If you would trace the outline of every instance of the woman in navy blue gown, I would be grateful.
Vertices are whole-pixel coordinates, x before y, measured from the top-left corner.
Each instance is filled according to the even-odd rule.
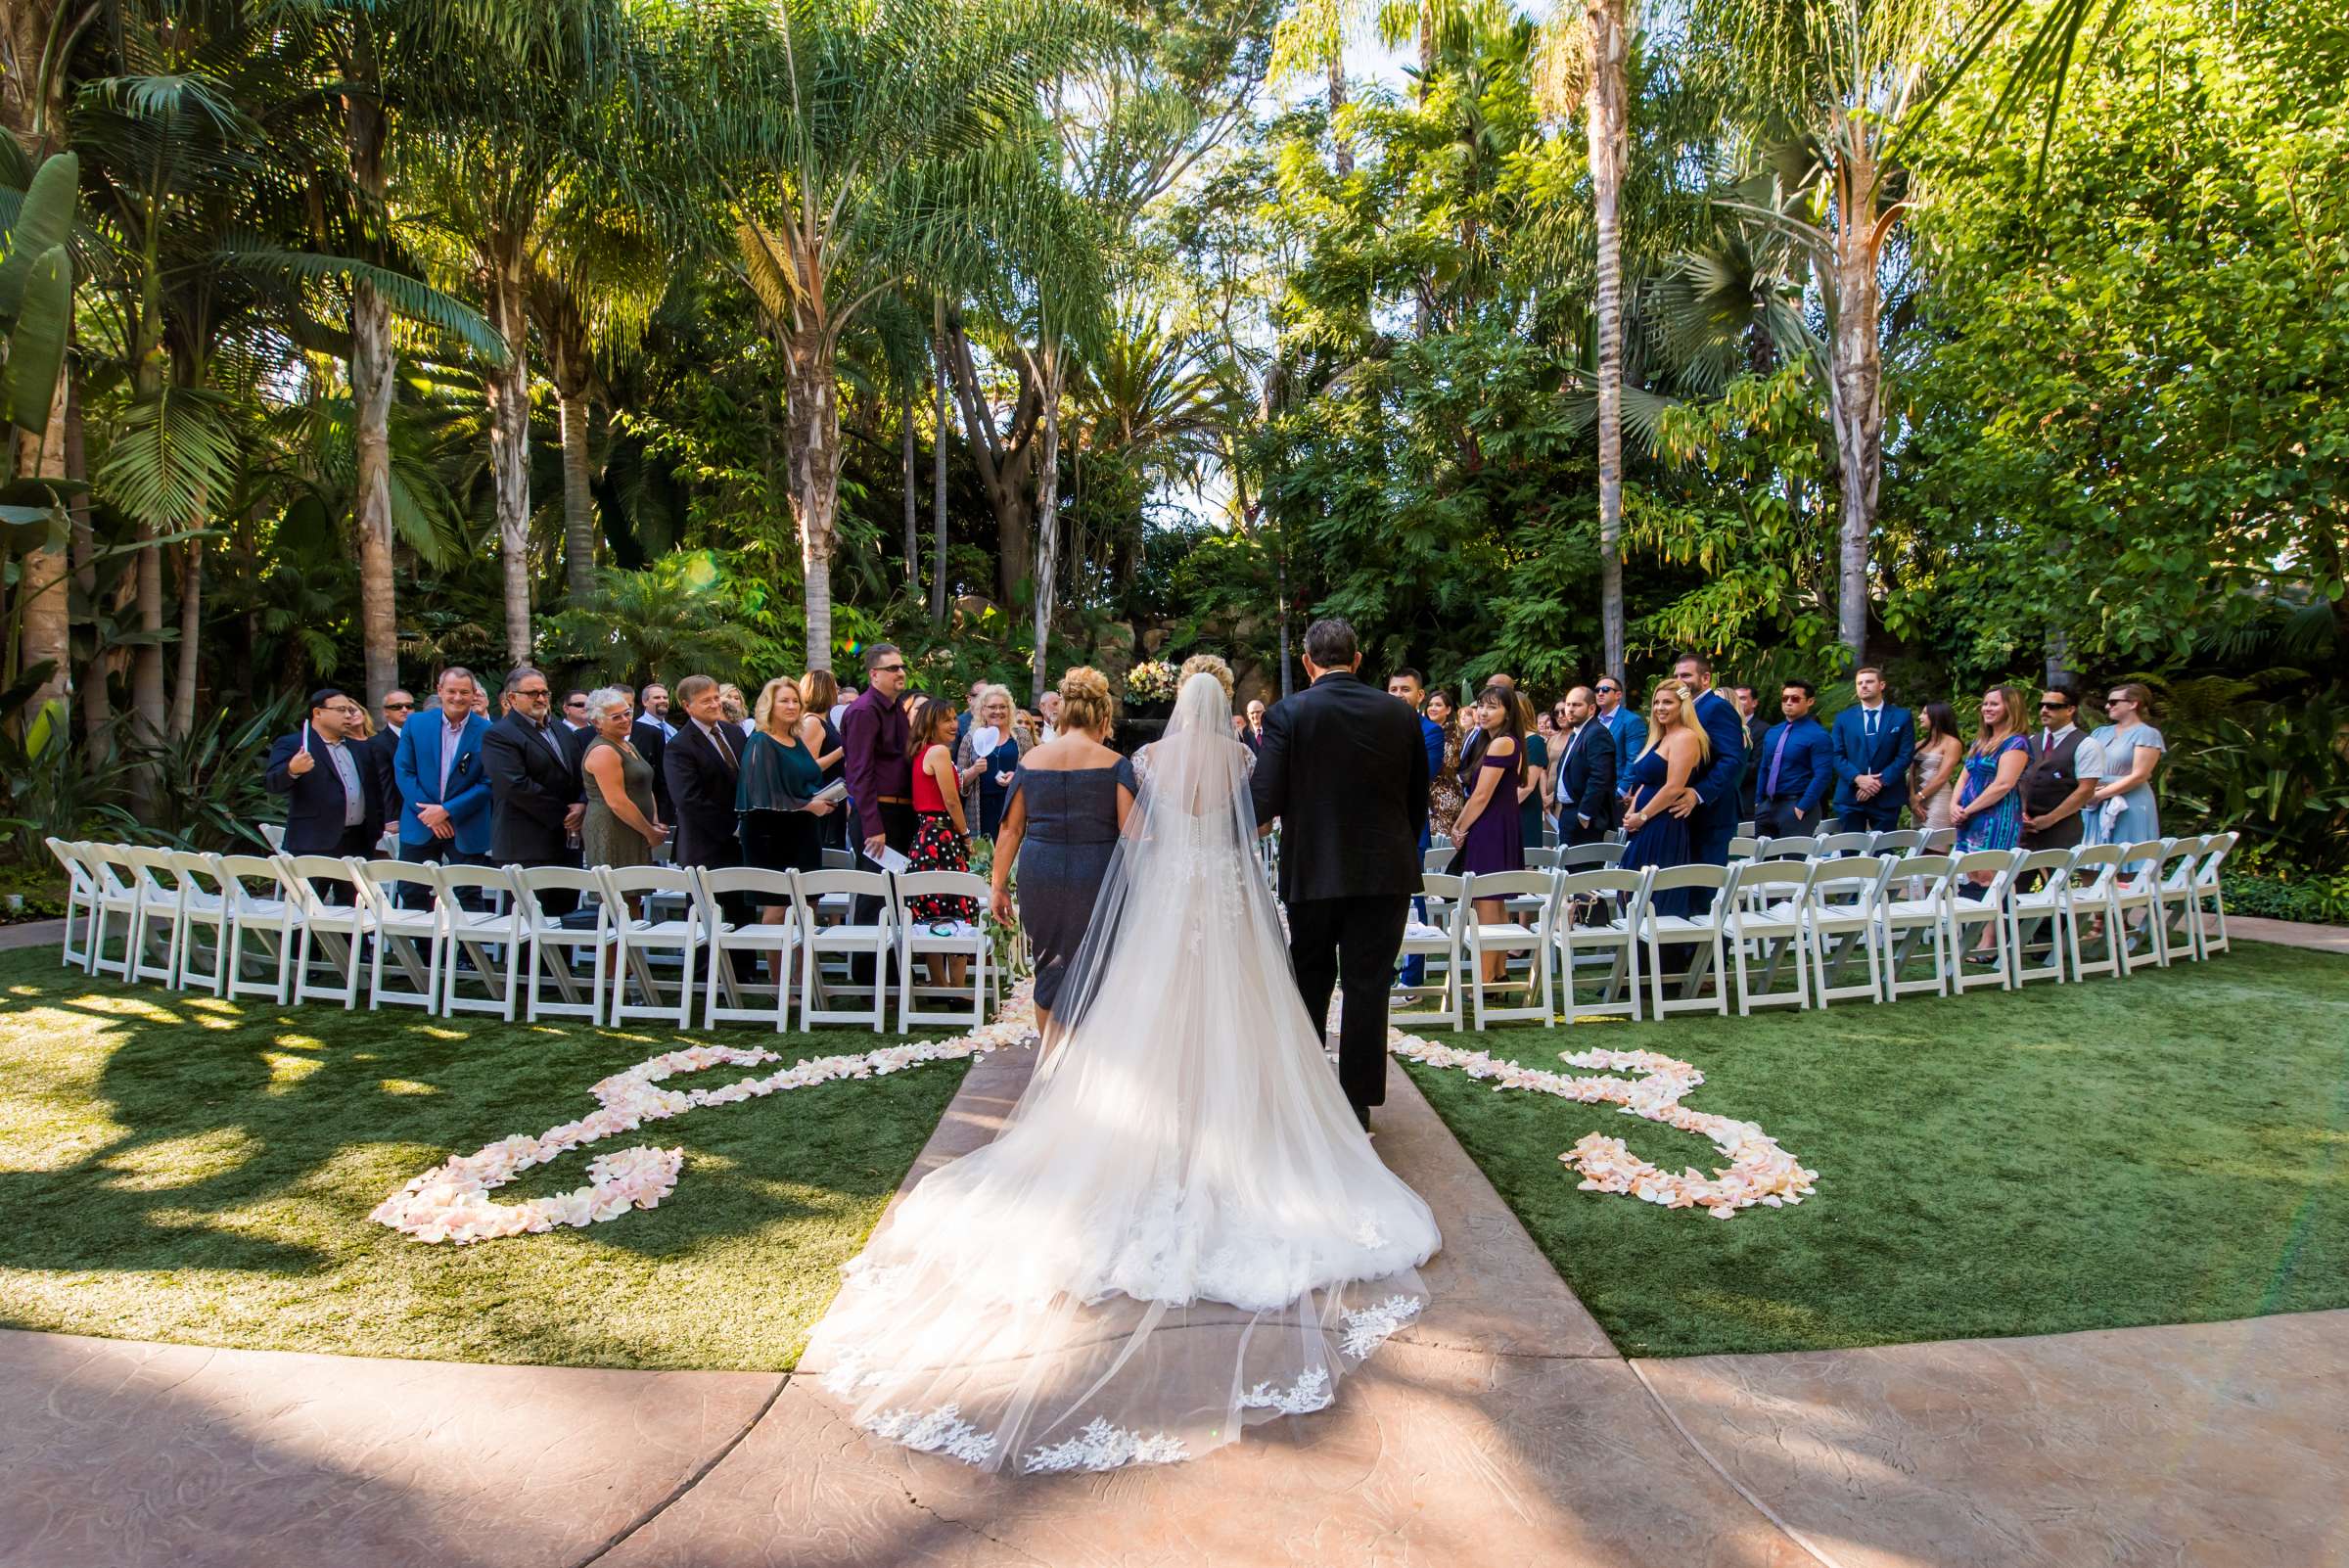
[[[1461,761],[1460,784],[1468,799],[1453,828],[1457,851],[1451,865],[1451,873],[1482,875],[1522,870],[1526,863],[1518,794],[1524,767],[1522,715],[1514,689],[1494,685],[1480,693],[1474,713],[1482,731],[1472,754]],[[1501,899],[1477,899],[1477,919],[1497,924],[1504,918]],[[1501,980],[1506,954],[1496,950],[1484,956],[1487,982]]]
[[[1672,809],[1685,798],[1694,804],[1689,781],[1709,758],[1710,744],[1701,726],[1696,722],[1692,697],[1679,681],[1668,679],[1657,685],[1649,707],[1648,745],[1631,765],[1626,780],[1633,798],[1623,823],[1627,841],[1619,863],[1625,869],[1679,866],[1692,861],[1687,816]],[[1652,904],[1657,915],[1685,916],[1695,905],[1695,890],[1682,889],[1659,894]]]

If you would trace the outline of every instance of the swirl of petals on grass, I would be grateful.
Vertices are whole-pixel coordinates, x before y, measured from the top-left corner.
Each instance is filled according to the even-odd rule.
[[[1621,1139],[1592,1131],[1558,1158],[1582,1176],[1581,1189],[1628,1195],[1668,1208],[1703,1208],[1724,1221],[1756,1204],[1777,1209],[1813,1194],[1818,1173],[1805,1169],[1756,1124],[1687,1108],[1680,1102],[1705,1081],[1694,1065],[1656,1052],[1598,1050],[1559,1053],[1568,1066],[1641,1074],[1638,1082],[1611,1076],[1572,1076],[1519,1065],[1479,1050],[1465,1050],[1390,1030],[1390,1051],[1429,1067],[1456,1070],[1478,1080],[1495,1079],[1494,1090],[1527,1089],[1580,1102],[1617,1104],[1622,1112],[1710,1138],[1730,1161],[1708,1178],[1692,1167],[1671,1174],[1632,1153]]]
[[[733,1103],[843,1080],[883,1076],[941,1061],[958,1060],[1029,1042],[1035,1032],[1031,992],[1025,984],[1008,997],[995,1022],[943,1040],[906,1040],[865,1052],[811,1057],[772,1074],[707,1089],[671,1089],[656,1086],[675,1075],[725,1066],[750,1067],[781,1060],[772,1050],[702,1044],[663,1053],[592,1085],[599,1110],[536,1135],[512,1134],[417,1176],[376,1208],[370,1219],[425,1242],[468,1242],[607,1222],[635,1209],[656,1208],[676,1186],[683,1162],[682,1149],[636,1146],[598,1155],[587,1167],[587,1184],[559,1195],[501,1204],[488,1195],[523,1172],[608,1137],[704,1106]]]

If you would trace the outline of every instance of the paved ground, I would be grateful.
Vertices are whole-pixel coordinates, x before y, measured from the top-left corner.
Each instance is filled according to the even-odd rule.
[[[1077,1564],[1553,1564],[1563,1568],[1753,1568],[2133,1564],[2320,1568],[2349,1562],[2349,1312],[2221,1324],[1798,1355],[1629,1361],[1620,1358],[1401,1073],[1379,1121],[1380,1151],[1434,1206],[1448,1245],[1426,1272],[1434,1303],[1317,1416],[1273,1425],[1193,1465],[1015,1482],[865,1441],[800,1378],[468,1366],[225,1351],[0,1331],[0,1564],[8,1568],[498,1568]],[[977,1063],[913,1176],[990,1137],[1031,1065],[1023,1052]]]

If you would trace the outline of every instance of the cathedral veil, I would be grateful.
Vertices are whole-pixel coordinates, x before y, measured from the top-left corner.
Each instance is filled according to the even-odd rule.
[[[1278,914],[1256,859],[1247,750],[1232,737],[1229,701],[1212,674],[1187,681],[1164,738],[1136,757],[1138,791],[1064,990],[1048,1052],[995,1142],[933,1174],[904,1198],[856,1261],[804,1365],[875,1435],[995,1470],[1093,1470],[1193,1457],[1235,1439],[1249,1423],[1327,1407],[1340,1380],[1425,1303],[1416,1270],[1440,1240],[1427,1206],[1380,1163],[1355,1120],[1294,988]]]

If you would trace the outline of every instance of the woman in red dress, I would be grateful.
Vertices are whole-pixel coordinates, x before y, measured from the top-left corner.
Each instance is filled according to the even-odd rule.
[[[959,777],[954,764],[956,712],[950,703],[931,697],[918,704],[912,717],[910,748],[915,756],[910,796],[917,817],[917,830],[908,860],[913,871],[969,871],[969,844]],[[907,900],[907,913],[917,924],[976,924],[978,916],[976,899],[968,897],[921,896]],[[967,958],[960,955],[926,954],[932,985],[959,987],[967,984]]]

